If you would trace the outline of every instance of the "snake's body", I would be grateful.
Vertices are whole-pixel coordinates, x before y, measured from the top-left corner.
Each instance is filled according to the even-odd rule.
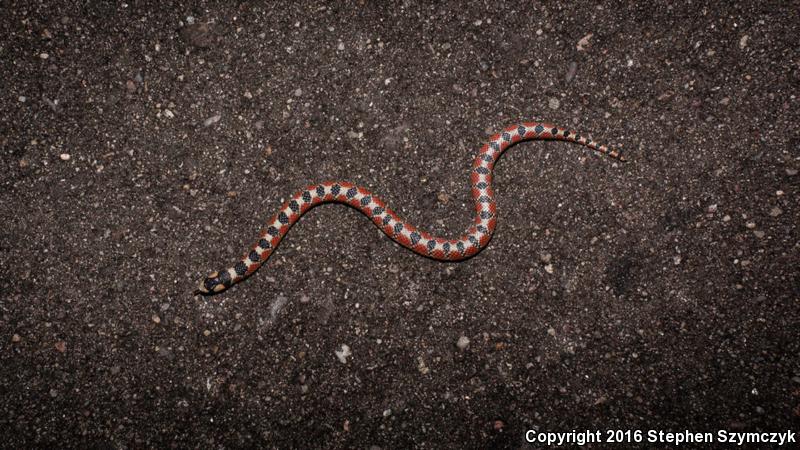
[[[474,223],[457,239],[448,239],[434,236],[401,219],[378,198],[367,190],[348,182],[334,181],[311,185],[292,196],[269,221],[266,229],[262,231],[259,240],[245,256],[231,268],[212,273],[204,279],[196,293],[208,295],[220,292],[252,274],[270,257],[289,230],[310,208],[323,203],[343,203],[361,211],[392,240],[418,254],[442,261],[459,261],[477,254],[489,243],[496,226],[496,206],[492,185],[493,169],[497,160],[510,145],[526,140],[564,140],[578,143],[611,157],[625,161],[618,152],[571,131],[548,124],[535,122],[514,125],[495,135],[482,148],[474,160],[470,174],[471,191],[475,206]]]

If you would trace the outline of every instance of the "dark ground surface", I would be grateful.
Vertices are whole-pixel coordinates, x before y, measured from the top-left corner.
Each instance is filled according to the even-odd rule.
[[[796,3],[602,7],[578,3],[496,5],[492,2],[438,6],[304,3],[286,7],[252,3],[113,7],[3,1],[0,25],[2,170],[0,413],[1,445],[234,447],[248,445],[378,448],[458,446],[525,448],[525,430],[624,429],[775,431],[798,427],[800,416],[798,204],[800,153],[798,106],[800,20]],[[439,233],[458,235],[472,219],[467,175],[473,154],[492,132],[522,120],[543,120],[571,127],[622,149],[634,162],[622,165],[565,142],[533,142],[515,146],[499,163],[495,177],[500,226],[489,248],[469,261],[451,265],[422,258],[393,244],[354,210],[336,205],[318,208],[301,220],[269,263],[242,285],[211,299],[191,297],[200,278],[240,256],[283,198],[315,180],[346,179],[371,188],[410,221]],[[208,34],[182,32],[189,16],[210,26]],[[353,351],[343,364],[334,353],[345,344]],[[464,350],[455,345],[462,335],[471,341]]]

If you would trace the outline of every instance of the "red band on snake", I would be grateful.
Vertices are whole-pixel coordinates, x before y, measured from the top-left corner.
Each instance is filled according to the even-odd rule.
[[[377,197],[364,188],[342,181],[332,181],[309,186],[298,192],[282,206],[278,213],[269,220],[258,241],[242,259],[232,267],[212,273],[204,279],[195,293],[207,295],[221,292],[252,274],[270,257],[289,230],[309,209],[323,203],[340,203],[348,205],[362,212],[392,240],[418,254],[441,261],[458,261],[474,256],[486,247],[492,236],[496,226],[497,215],[492,183],[494,165],[503,152],[513,144],[528,140],[563,140],[578,143],[598,152],[624,162],[625,158],[616,151],[582,136],[575,132],[544,123],[530,122],[512,126],[493,136],[482,148],[474,160],[470,174],[471,191],[475,206],[475,216],[473,224],[459,238],[451,239],[434,236],[403,220]]]

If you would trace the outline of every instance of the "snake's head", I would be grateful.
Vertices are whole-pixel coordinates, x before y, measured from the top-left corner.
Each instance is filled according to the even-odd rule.
[[[222,276],[220,276],[219,272],[213,272],[206,277],[201,283],[198,288],[194,293],[196,295],[212,295],[221,292],[227,288],[225,284]]]

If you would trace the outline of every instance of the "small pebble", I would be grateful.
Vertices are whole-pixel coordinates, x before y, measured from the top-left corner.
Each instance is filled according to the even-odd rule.
[[[24,96],[19,96],[18,99],[18,101],[23,103],[26,102],[27,98]]]
[[[21,342],[21,336],[15,333],[15,334],[12,335],[12,339],[10,340],[14,343],[18,343]]]
[[[301,96],[303,92],[302,89],[299,88],[294,91],[294,96],[299,97]]]
[[[430,370],[427,366],[423,358],[422,356],[418,357],[418,365],[417,367],[419,372],[424,375],[429,373],[431,371]]]
[[[766,232],[759,230],[752,231],[756,237],[760,239],[764,237]]]
[[[746,226],[748,229],[752,229],[756,228],[756,223],[752,222],[748,222],[747,221]]]
[[[437,193],[437,198],[441,204],[447,204],[449,201],[450,197],[447,193],[441,192],[438,195]]]
[[[740,40],[739,43],[740,50],[746,48],[749,40],[749,35],[743,35]]]
[[[67,153],[64,153],[60,154],[60,159],[64,161],[68,161],[71,159],[71,155]]]
[[[207,337],[208,336],[210,336],[211,332],[211,331],[207,329],[203,331],[203,335]]]
[[[544,268],[547,273],[552,274],[554,271],[553,265],[551,264],[546,264]]]
[[[342,364],[347,363],[347,358],[352,355],[351,350],[349,346],[345,344],[341,344],[341,350],[336,350],[335,353],[337,357]]]
[[[540,253],[539,258],[542,263],[547,264],[551,262],[552,256],[550,253]]]
[[[797,169],[791,168],[787,168],[785,171],[788,176],[793,176],[797,175],[798,171]]]
[[[576,74],[577,70],[577,62],[573,61],[569,64],[567,73],[565,77],[565,81],[568,83],[572,80],[573,80]]]
[[[594,33],[589,33],[579,40],[575,48],[579,51],[584,51],[590,44],[590,39],[592,38],[593,34]],[[541,30],[537,30],[537,35],[541,34]]]
[[[456,344],[458,348],[462,350],[466,349],[469,345],[471,340],[467,337],[462,335],[458,340]]]
[[[553,97],[552,99],[551,97],[548,103],[549,108],[555,110],[559,108],[560,106],[560,102],[557,98]]]
[[[276,319],[278,314],[288,301],[287,297],[279,295],[272,304],[270,308],[270,316],[273,321]]]
[[[151,316],[151,318],[154,323],[159,324],[161,323],[161,320],[159,316],[155,314]]]
[[[61,352],[59,353],[64,353],[66,350],[67,345],[66,344],[64,341],[59,341],[54,344],[54,345],[57,351]]]
[[[770,210],[769,214],[770,216],[775,217],[776,217],[782,214],[783,211],[779,208],[778,207],[774,207]]]
[[[204,121],[204,126],[208,127],[209,126],[215,123],[219,122],[220,118],[221,120],[221,115],[217,114],[208,118]]]
[[[343,42],[339,42],[337,46],[337,50],[342,51],[345,49],[345,46]]]
[[[39,56],[41,59],[45,60],[49,58],[49,55],[50,54],[42,52],[44,53],[40,53]]]
[[[547,334],[553,337],[557,336],[556,335],[556,330],[554,328],[550,327],[547,331]]]

